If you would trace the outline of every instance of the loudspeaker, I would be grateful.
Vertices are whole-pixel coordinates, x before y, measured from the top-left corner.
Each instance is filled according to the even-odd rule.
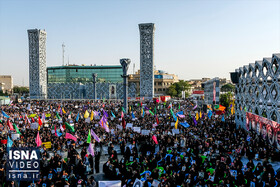
[[[231,77],[231,81],[235,84],[238,84],[239,82],[239,77],[238,72],[232,72],[230,73]]]

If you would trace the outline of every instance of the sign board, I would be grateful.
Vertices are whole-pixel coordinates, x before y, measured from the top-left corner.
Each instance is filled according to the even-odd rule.
[[[141,132],[141,128],[139,127],[133,127],[133,131],[136,132],[140,133]]]
[[[31,123],[31,129],[38,129],[38,123],[36,121],[35,123]]]
[[[11,136],[12,140],[19,140],[20,138],[20,134],[14,133],[12,133]]]
[[[179,129],[172,129],[172,133],[175,134],[179,134]]]
[[[133,128],[133,124],[131,123],[127,123],[126,128]]]
[[[117,181],[98,181],[98,186],[101,187],[110,187],[108,186],[113,187],[121,187],[121,181],[119,180]]]
[[[42,145],[46,145],[44,146],[48,149],[51,148],[51,141],[47,142],[42,142]]]
[[[149,135],[150,131],[151,130],[141,130],[141,134],[144,135]]]

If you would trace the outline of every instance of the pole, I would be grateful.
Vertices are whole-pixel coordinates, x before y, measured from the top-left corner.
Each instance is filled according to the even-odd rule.
[[[97,74],[95,73],[92,74],[93,80],[93,98],[95,101],[96,97],[96,82]]]
[[[131,60],[129,59],[120,59],[120,64],[122,65],[123,75],[120,76],[123,78],[123,98],[125,113],[129,112],[128,111],[128,76],[127,71],[129,66],[131,62]]]

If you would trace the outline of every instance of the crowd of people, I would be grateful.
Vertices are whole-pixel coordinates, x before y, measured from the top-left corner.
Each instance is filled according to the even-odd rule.
[[[11,133],[19,133],[19,139],[13,139],[12,147],[38,147],[41,153],[40,170],[40,180],[32,182],[20,182],[21,186],[90,186],[98,186],[92,174],[99,173],[101,155],[106,154],[109,158],[103,166],[103,172],[109,180],[120,180],[122,186],[131,187],[138,181],[145,186],[256,186],[275,186],[280,183],[280,172],[275,171],[271,164],[280,160],[280,155],[277,149],[261,136],[252,131],[248,131],[235,125],[233,116],[225,111],[222,115],[215,115],[209,116],[205,113],[190,100],[183,101],[171,101],[164,103],[160,103],[149,101],[130,101],[128,112],[124,112],[122,103],[117,101],[35,101],[12,104],[1,107],[0,121],[1,139],[0,154],[1,161],[0,168],[0,182],[5,186],[17,186],[19,182],[6,180],[5,166],[6,160],[7,139],[11,137]],[[51,142],[51,147],[46,148],[45,144],[38,145],[36,140],[38,133],[42,142]],[[14,123],[18,131],[9,129],[9,122]],[[70,139],[66,138],[66,132],[76,138]],[[106,115],[106,124],[99,123]],[[89,141],[89,135],[92,130],[97,138],[92,135]],[[93,145],[94,153],[88,148]],[[43,123],[40,126],[39,120]]]

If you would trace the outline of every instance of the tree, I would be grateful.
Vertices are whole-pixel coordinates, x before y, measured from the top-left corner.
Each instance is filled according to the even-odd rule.
[[[224,85],[221,87],[221,92],[234,92],[235,90],[235,86],[232,84],[229,83]]]
[[[220,103],[221,105],[226,107],[227,108],[228,108],[230,103],[232,99],[232,95],[233,96],[231,92],[226,92],[228,93],[222,94],[220,96]]]
[[[29,93],[29,88],[25,87],[23,87],[15,86],[14,88],[13,86],[13,91],[14,93],[25,94]]]
[[[179,80],[179,82],[174,83],[168,88],[168,92],[167,93],[172,97],[182,97],[182,91],[186,91],[190,90],[190,86],[188,82],[183,80]],[[188,95],[190,94],[186,93],[186,97],[188,97]]]

